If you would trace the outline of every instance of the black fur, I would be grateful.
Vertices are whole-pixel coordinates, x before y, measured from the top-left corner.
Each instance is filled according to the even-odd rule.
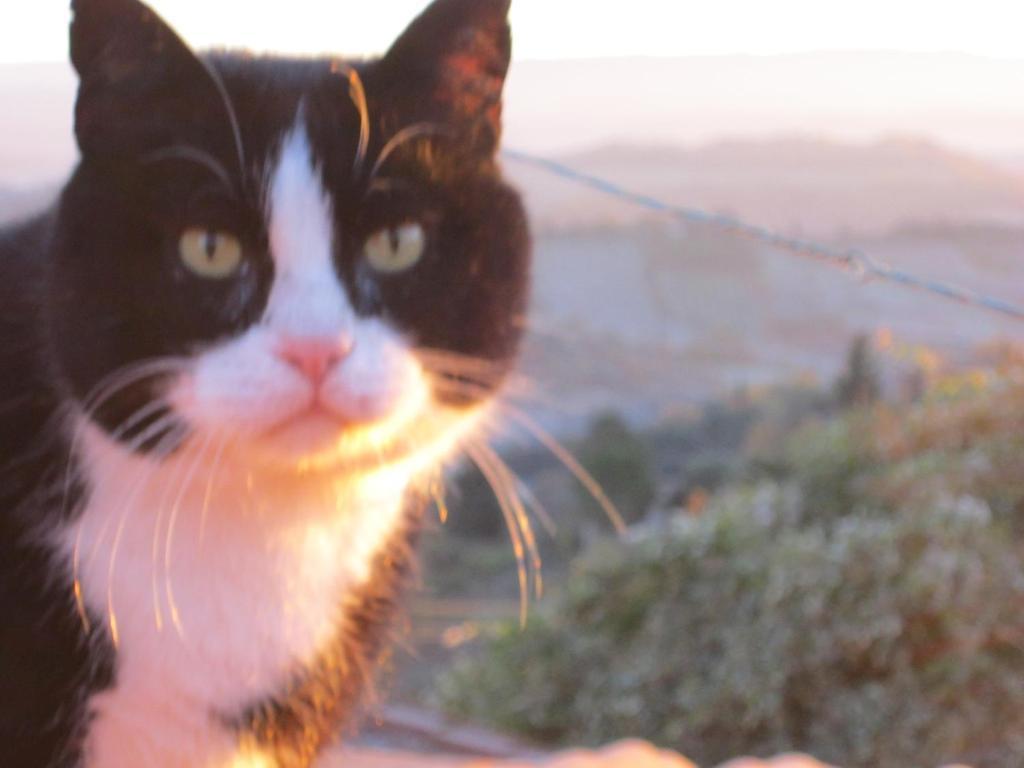
[[[0,653],[0,743],[4,744],[2,764],[14,768],[67,768],[78,765],[80,744],[87,724],[86,704],[89,696],[112,684],[114,651],[98,631],[87,635],[77,611],[66,565],[56,561],[39,536],[62,524],[76,500],[61,497],[69,446],[54,422],[61,406],[46,356],[40,313],[44,262],[41,256],[48,248],[53,222],[50,215],[0,234],[0,458]]]
[[[72,519],[89,488],[76,488],[64,499],[70,441],[60,416],[69,400],[83,402],[112,372],[143,359],[184,354],[242,332],[262,316],[274,275],[263,212],[264,179],[278,146],[302,110],[316,157],[336,201],[337,272],[359,313],[385,315],[420,345],[491,361],[499,371],[511,365],[519,343],[527,294],[529,242],[522,202],[502,180],[494,157],[500,133],[501,89],[509,63],[508,0],[437,0],[383,58],[374,61],[290,60],[221,54],[199,58],[148,8],[135,0],[74,0],[70,55],[81,79],[74,126],[83,158],[50,214],[0,234],[0,617],[0,763],[11,768],[70,768],[81,765],[90,696],[116,683],[116,654],[99,629],[88,633],[76,610],[68,564],[54,561],[44,536]],[[378,562],[373,586],[354,601],[335,648],[277,699],[254,703],[249,714],[219,713],[257,741],[273,748],[282,768],[305,767],[350,712],[377,656],[398,588],[409,566],[414,514],[405,529],[395,532],[394,548]],[[197,225],[233,231],[245,245],[245,267],[234,280],[201,282],[182,267],[175,250],[183,227]],[[428,224],[428,253],[410,273],[391,277],[368,276],[359,251],[368,234],[412,217]],[[126,389],[102,406],[93,418],[110,433],[152,398],[160,380],[150,378]],[[377,169],[376,160],[392,139],[412,124],[430,125],[423,135],[404,143]],[[356,80],[364,87],[371,129],[365,159],[358,156],[363,117],[353,96]],[[478,394],[443,395],[458,403],[486,397],[499,380],[491,376],[475,383]],[[116,437],[127,442],[145,423]]]

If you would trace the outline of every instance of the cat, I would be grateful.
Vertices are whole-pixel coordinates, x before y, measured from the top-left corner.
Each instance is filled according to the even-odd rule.
[[[523,203],[501,174],[498,162],[504,84],[510,61],[509,0],[435,0],[380,59],[265,58],[242,53],[195,54],[154,11],[137,0],[73,0],[69,47],[80,82],[74,124],[81,160],[51,211],[0,233],[0,758],[5,768],[302,768],[315,765],[353,714],[382,651],[397,599],[410,568],[427,490],[443,464],[487,425],[492,404],[516,361],[527,303],[532,248]]]

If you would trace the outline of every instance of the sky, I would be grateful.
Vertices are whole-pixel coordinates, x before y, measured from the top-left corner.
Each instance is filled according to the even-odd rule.
[[[632,56],[673,56],[789,53],[807,51],[881,49],[915,51],[953,51],[1008,58],[1024,58],[1024,40],[1020,33],[1020,0],[1009,0],[777,0],[513,0],[513,20],[516,33],[516,55],[520,60]],[[427,0],[152,0],[151,5],[172,22],[194,46],[220,45],[286,52],[364,54],[381,51],[416,13],[427,5]],[[58,61],[65,57],[68,0],[6,1],[0,11],[0,63]]]
[[[983,157],[1024,163],[1024,36],[1020,35],[1019,0],[932,0],[594,0],[512,0],[517,61],[506,90],[506,145],[537,153],[559,155],[615,143],[697,147],[725,139],[759,140],[796,135],[863,144],[896,135],[918,137]],[[0,0],[0,100],[6,107],[0,120],[0,185],[31,185],[63,175],[76,157],[70,121],[76,84],[65,53],[70,0]],[[382,52],[429,0],[151,0],[152,5],[196,48],[217,46],[287,53],[362,55]],[[18,63],[61,62],[49,67],[7,66]],[[809,52],[815,55],[755,57]]]

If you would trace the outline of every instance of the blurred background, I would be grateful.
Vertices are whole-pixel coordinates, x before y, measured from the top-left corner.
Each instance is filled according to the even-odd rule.
[[[548,589],[521,629],[519,572],[493,490],[472,467],[453,468],[440,522],[428,538],[426,564],[405,644],[385,681],[381,724],[416,713],[447,713],[543,748],[643,736],[711,766],[741,752],[765,755],[799,748],[849,768],[927,766],[960,761],[982,768],[1018,768],[1024,764],[1024,358],[1021,321],[853,276],[710,228],[681,224],[508,159],[505,170],[527,197],[537,238],[536,284],[522,376],[508,398],[521,415],[496,440],[516,490],[532,511]],[[1024,59],[1015,4],[867,0],[843,5],[816,0],[594,3],[583,0],[515,0],[516,59],[508,89],[506,146],[557,160],[675,204],[701,208],[843,249],[857,248],[897,268],[1024,303]],[[65,0],[47,0],[0,11],[0,222],[46,207],[76,159],[70,125],[75,82],[65,57],[67,13]],[[367,55],[384,49],[426,0],[394,0],[369,7],[346,0],[294,0],[279,4],[156,0],[151,4],[196,45]],[[574,455],[626,518],[630,531],[617,537],[603,511],[540,429]]]

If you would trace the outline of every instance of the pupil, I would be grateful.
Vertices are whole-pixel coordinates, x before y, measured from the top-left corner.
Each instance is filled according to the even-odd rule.
[[[216,253],[218,240],[216,234],[212,232],[207,232],[205,237],[204,248],[208,260],[212,261]]]
[[[393,253],[397,253],[401,244],[401,236],[398,229],[390,229],[388,233],[391,249]]]

